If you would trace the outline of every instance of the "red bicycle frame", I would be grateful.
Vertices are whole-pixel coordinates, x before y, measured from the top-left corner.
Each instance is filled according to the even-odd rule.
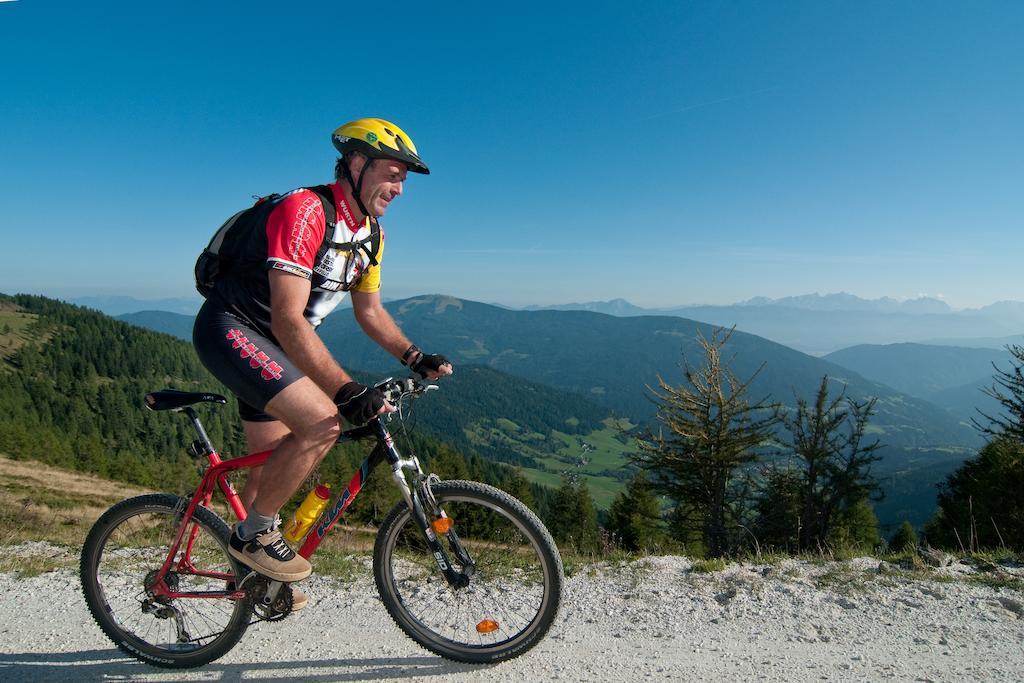
[[[193,409],[187,406],[181,409],[190,419],[200,438],[190,449],[194,454],[202,449],[211,464],[204,472],[200,483],[190,499],[168,554],[151,587],[154,594],[170,598],[244,598],[244,591],[236,590],[191,592],[170,591],[165,582],[165,577],[173,567],[175,571],[232,582],[236,580],[234,574],[206,571],[194,567],[191,560],[193,546],[199,534],[199,527],[191,522],[197,506],[201,504],[208,507],[217,488],[222,492],[234,516],[240,521],[245,519],[246,511],[229,477],[232,472],[263,465],[271,455],[271,450],[225,460],[217,453]],[[395,477],[402,482],[401,488],[411,505],[410,493],[398,466],[407,464],[394,447],[392,438],[380,420],[375,420],[368,425],[343,432],[337,441],[356,440],[377,436],[378,444],[361,464],[336,502],[311,528],[298,554],[308,560],[328,532],[341,517],[357,496],[373,468],[386,456],[395,467]],[[186,547],[175,564],[175,558],[184,541]]]

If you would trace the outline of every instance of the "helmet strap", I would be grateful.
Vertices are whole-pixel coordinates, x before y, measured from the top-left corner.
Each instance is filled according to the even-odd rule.
[[[353,197],[358,207],[363,214],[365,218],[369,218],[370,214],[367,210],[361,198],[361,190],[366,171],[370,164],[374,161],[371,157],[364,155],[367,160],[362,169],[358,183],[353,180],[353,177],[348,163],[343,163],[342,165],[345,177],[353,191]]]

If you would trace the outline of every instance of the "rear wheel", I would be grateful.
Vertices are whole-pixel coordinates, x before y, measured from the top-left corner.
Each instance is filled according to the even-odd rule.
[[[90,531],[82,551],[80,572],[86,604],[100,627],[124,653],[147,663],[169,669],[201,666],[224,655],[237,643],[247,628],[250,611],[249,600],[232,600],[226,596],[227,586],[246,573],[228,553],[229,527],[206,507],[198,506],[163,584],[169,592],[207,593],[207,597],[166,597],[153,590],[154,580],[167,556],[189,500],[169,494],[150,494],[122,501],[103,514]]]
[[[406,504],[400,503],[389,514],[379,530],[374,552],[374,576],[381,598],[396,624],[411,638],[432,652],[456,661],[477,663],[496,662],[516,657],[537,644],[555,620],[561,597],[563,577],[561,560],[553,540],[540,520],[518,500],[493,487],[469,481],[445,481],[431,486],[435,497],[454,527],[447,536],[438,535],[447,556],[445,562],[468,578],[468,585],[457,589],[448,583]],[[457,545],[462,545],[471,562],[460,561]]]

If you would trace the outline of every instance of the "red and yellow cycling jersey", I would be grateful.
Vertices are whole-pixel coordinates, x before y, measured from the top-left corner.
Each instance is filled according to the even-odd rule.
[[[381,287],[380,264],[384,247],[383,230],[375,240],[369,218],[358,226],[339,183],[328,185],[336,207],[334,221],[325,220],[323,201],[310,189],[298,189],[269,200],[273,204],[262,231],[254,230],[241,249],[242,254],[234,255],[232,268],[216,282],[215,295],[231,310],[241,315],[270,337],[270,303],[269,270],[277,270],[310,280],[312,289],[303,315],[315,327],[342,301],[348,291],[377,292]],[[350,248],[353,243],[363,243],[366,248]]]

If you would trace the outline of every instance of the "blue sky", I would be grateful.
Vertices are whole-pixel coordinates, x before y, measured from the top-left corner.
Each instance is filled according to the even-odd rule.
[[[652,2],[633,7],[626,3],[383,3],[128,3],[20,1],[0,3],[0,222],[7,253],[0,289],[62,296],[124,294],[145,298],[190,295],[193,259],[222,220],[257,195],[330,180],[334,157],[329,133],[343,121],[369,115],[392,119],[410,133],[434,174],[412,178],[383,221],[389,235],[383,275],[385,297],[434,292],[515,305],[623,298],[645,306],[732,302],[754,297],[845,291],[865,297],[940,295],[956,308],[1024,297],[1020,265],[1024,244],[1024,4],[1013,2]]]

